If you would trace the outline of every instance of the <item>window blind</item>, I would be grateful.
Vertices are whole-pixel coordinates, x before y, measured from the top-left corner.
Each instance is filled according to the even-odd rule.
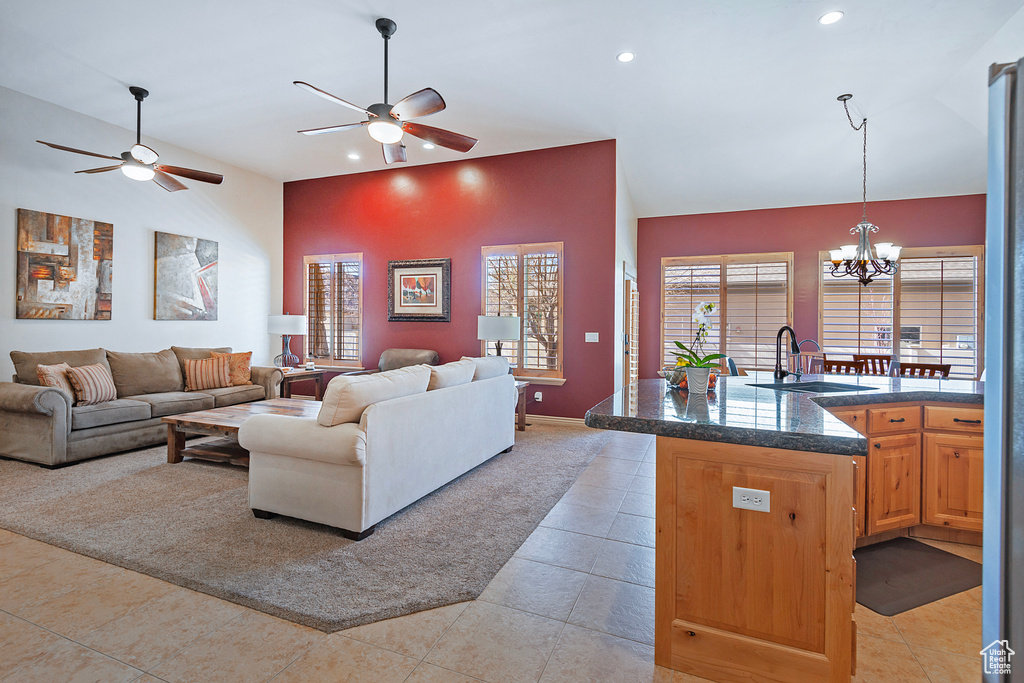
[[[857,278],[850,276],[834,277],[831,273],[831,262],[827,260],[822,263],[821,298],[821,350],[827,355],[842,355],[863,354],[888,355],[892,353],[893,305],[894,281],[891,276],[880,276],[867,286],[861,285]]]
[[[670,353],[678,349],[673,342],[677,340],[691,347],[698,326],[693,320],[695,306],[702,302],[715,303],[716,309],[709,317],[710,331],[704,346],[704,354],[718,353],[720,346],[721,281],[722,265],[720,261],[713,262],[663,263],[663,296],[662,317],[663,339],[663,357],[665,365],[675,365],[676,357]]]
[[[727,303],[725,310],[727,352],[740,367],[774,368],[776,339],[779,328],[789,323],[789,276],[788,263],[784,261],[753,262],[726,262],[726,285]]]
[[[362,317],[361,296],[361,254],[304,256],[304,265],[306,272],[306,303],[305,312],[307,319],[306,356],[320,365],[359,366],[361,359],[361,321]]]

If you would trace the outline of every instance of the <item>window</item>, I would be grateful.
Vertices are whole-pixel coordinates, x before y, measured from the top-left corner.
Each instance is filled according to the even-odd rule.
[[[759,254],[662,258],[662,335],[663,365],[674,365],[676,357],[671,354],[677,340],[689,345],[693,340],[696,329],[692,319],[694,309],[700,302],[713,302],[717,307],[710,318],[711,330],[704,348],[704,354],[722,353],[732,357],[738,366],[750,369],[772,369],[774,365],[775,342],[778,329],[792,320],[792,286],[793,252]]]
[[[520,341],[503,342],[502,355],[508,357],[518,376],[562,377],[562,275],[563,243],[549,243],[486,247],[482,248],[483,266],[483,314],[492,316],[501,315],[512,315],[521,317]],[[495,355],[494,343],[482,342],[482,354]]]
[[[305,279],[307,328],[306,343],[306,359],[314,359],[318,366],[361,367],[362,289],[362,253],[346,254],[307,256],[303,258]]]
[[[825,354],[843,356],[857,353],[891,355],[896,352],[901,362],[952,364],[951,377],[976,378],[983,367],[981,344],[983,309],[983,246],[943,248],[908,248],[903,250],[896,276],[878,278],[865,288],[851,276],[833,277],[827,252],[822,252],[821,309],[821,339]],[[893,330],[899,330],[895,350]]]

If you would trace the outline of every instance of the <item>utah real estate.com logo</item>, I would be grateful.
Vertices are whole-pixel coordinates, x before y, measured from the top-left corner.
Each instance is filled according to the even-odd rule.
[[[1011,674],[1011,667],[1010,658],[1016,653],[1010,648],[1007,640],[996,640],[980,651],[983,661],[985,674]]]

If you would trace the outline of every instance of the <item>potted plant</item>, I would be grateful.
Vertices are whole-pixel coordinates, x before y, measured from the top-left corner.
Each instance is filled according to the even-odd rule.
[[[677,367],[685,367],[687,390],[693,393],[703,394],[707,392],[710,372],[718,365],[715,361],[724,358],[724,354],[718,353],[704,355],[704,346],[710,330],[710,326],[707,317],[715,308],[715,304],[711,302],[701,302],[694,308],[693,322],[697,324],[694,340],[690,346],[678,341],[673,341],[679,350],[671,353],[677,357]]]

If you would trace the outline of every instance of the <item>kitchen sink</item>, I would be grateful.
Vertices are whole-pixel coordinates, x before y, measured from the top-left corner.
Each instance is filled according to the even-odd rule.
[[[788,391],[808,393],[827,393],[853,391],[875,390],[878,388],[853,384],[847,384],[835,382],[819,381],[808,381],[806,382],[780,382],[749,385],[754,387],[771,389],[779,391]]]

